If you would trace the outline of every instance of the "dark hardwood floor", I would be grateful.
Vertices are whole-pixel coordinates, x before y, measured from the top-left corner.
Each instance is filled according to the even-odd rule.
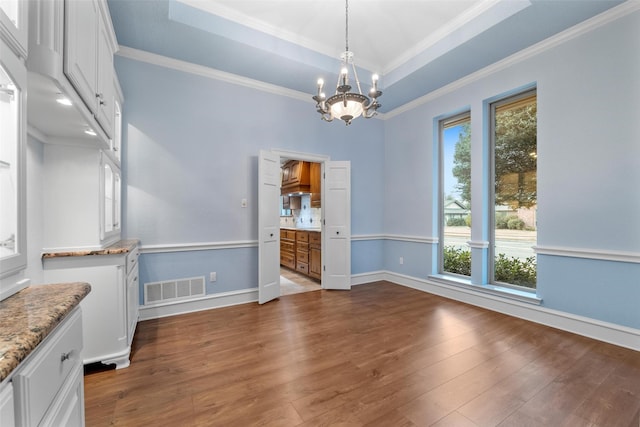
[[[638,427],[640,423],[640,353],[385,282],[355,286],[352,291],[317,291],[284,296],[261,307],[255,303],[142,322],[138,325],[130,368],[89,372],[85,376],[86,426],[339,426],[608,426]]]

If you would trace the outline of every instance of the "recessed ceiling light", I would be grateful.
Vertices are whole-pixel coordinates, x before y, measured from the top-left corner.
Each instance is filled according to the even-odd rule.
[[[71,101],[67,97],[61,96],[56,99],[56,100],[59,104],[67,106],[69,106],[73,105]]]
[[[95,136],[97,135],[95,131],[93,129],[89,128],[85,130],[84,133],[88,135]]]

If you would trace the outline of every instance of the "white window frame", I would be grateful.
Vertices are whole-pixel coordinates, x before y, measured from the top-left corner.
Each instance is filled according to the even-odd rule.
[[[438,246],[438,274],[455,277],[465,280],[470,280],[471,276],[467,276],[450,272],[444,271],[444,229],[445,225],[444,220],[444,149],[444,131],[451,123],[467,121],[471,122],[471,114],[470,110],[465,110],[461,112],[439,118],[437,123],[438,127],[438,181],[438,218],[439,230],[438,239],[440,243]]]
[[[536,294],[536,289],[516,285],[504,282],[497,282],[495,279],[495,248],[496,244],[495,227],[495,166],[495,119],[496,109],[503,105],[510,104],[537,94],[537,87],[531,87],[513,94],[498,98],[489,103],[489,115],[488,119],[489,139],[489,161],[488,170],[489,178],[488,201],[487,205],[489,210],[487,216],[489,222],[488,233],[489,243],[487,261],[487,273],[488,283],[493,286],[506,288]]]

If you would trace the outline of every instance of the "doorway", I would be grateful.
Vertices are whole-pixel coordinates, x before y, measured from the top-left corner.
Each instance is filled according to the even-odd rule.
[[[260,150],[258,166],[258,230],[259,235],[258,254],[258,303],[263,304],[281,296],[280,281],[280,265],[281,261],[280,240],[281,230],[279,208],[283,175],[281,158],[298,159],[321,164],[321,188],[322,210],[321,233],[317,233],[321,243],[321,249],[315,253],[321,255],[321,268],[319,275],[322,289],[347,290],[351,289],[351,250],[350,246],[351,226],[351,211],[350,207],[351,195],[350,182],[351,166],[349,161],[330,161],[328,157],[294,152]]]
[[[322,288],[321,259],[322,210],[321,177],[323,163],[308,160],[309,157],[301,158],[281,155],[280,159],[281,171],[281,181],[279,210],[280,228],[280,295],[287,295],[319,290]]]

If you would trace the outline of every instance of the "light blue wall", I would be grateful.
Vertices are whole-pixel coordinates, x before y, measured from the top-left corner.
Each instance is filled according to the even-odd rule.
[[[355,239],[352,244],[352,275],[383,270],[423,279],[436,270],[434,244],[403,240],[402,236],[427,240],[438,236],[434,195],[434,118],[465,109],[472,111],[473,217],[486,225],[473,228],[472,240],[486,240],[487,207],[478,202],[486,192],[486,134],[483,120],[487,100],[533,84],[538,88],[538,246],[609,254],[619,252],[640,254],[640,143],[640,56],[631,53],[640,51],[640,13],[637,12],[487,74],[387,120],[357,120],[349,127],[321,122],[310,103],[118,57],[116,65],[126,99],[124,110],[125,135],[124,177],[126,182],[124,236],[140,238],[143,246],[257,240],[257,154],[260,149],[280,149],[328,155],[334,160],[352,161],[352,235],[386,235],[392,238]],[[544,307],[640,329],[638,263],[579,259],[566,256],[539,255],[538,293]],[[142,255],[141,282],[201,275],[218,270],[218,283],[207,288],[209,293],[243,289],[257,285],[257,248]],[[250,200],[247,210],[240,207],[241,197]],[[482,278],[474,262],[474,280]]]
[[[486,100],[536,83],[538,99],[538,246],[569,249],[607,254],[619,252],[640,254],[640,120],[640,22],[640,13],[636,12],[457,88],[425,104],[385,121],[385,233],[436,238],[439,232],[434,223],[433,194],[434,182],[434,118],[470,107],[472,123],[472,200],[474,225],[480,217],[485,227],[473,226],[472,240],[486,240],[487,209],[480,202],[487,189],[485,177],[486,127],[482,124]],[[640,328],[640,276],[638,263],[578,259],[565,256],[540,255],[538,266],[538,294],[543,300],[543,306],[635,328]],[[436,268],[428,254],[429,245],[410,242],[386,241],[384,266],[391,271],[404,274],[408,271],[423,279]],[[404,253],[405,265],[399,265],[396,258]],[[412,252],[421,254],[416,257],[405,255]],[[476,270],[473,277],[482,277]]]
[[[124,212],[123,235],[129,238],[139,238],[142,246],[257,241],[257,156],[260,149],[278,149],[329,156],[333,160],[350,160],[352,169],[352,234],[381,234],[383,221],[383,122],[377,119],[357,121],[347,128],[341,123],[322,123],[310,97],[316,82],[310,82],[310,94],[307,102],[133,60],[116,57],[116,67],[125,98],[123,119],[124,131],[123,175],[125,184],[123,199]],[[211,293],[257,287],[257,246],[246,250],[228,249],[159,254],[143,254],[140,261],[141,283],[202,275],[215,270],[219,280],[207,289]],[[248,199],[248,208],[241,208],[242,198]]]

